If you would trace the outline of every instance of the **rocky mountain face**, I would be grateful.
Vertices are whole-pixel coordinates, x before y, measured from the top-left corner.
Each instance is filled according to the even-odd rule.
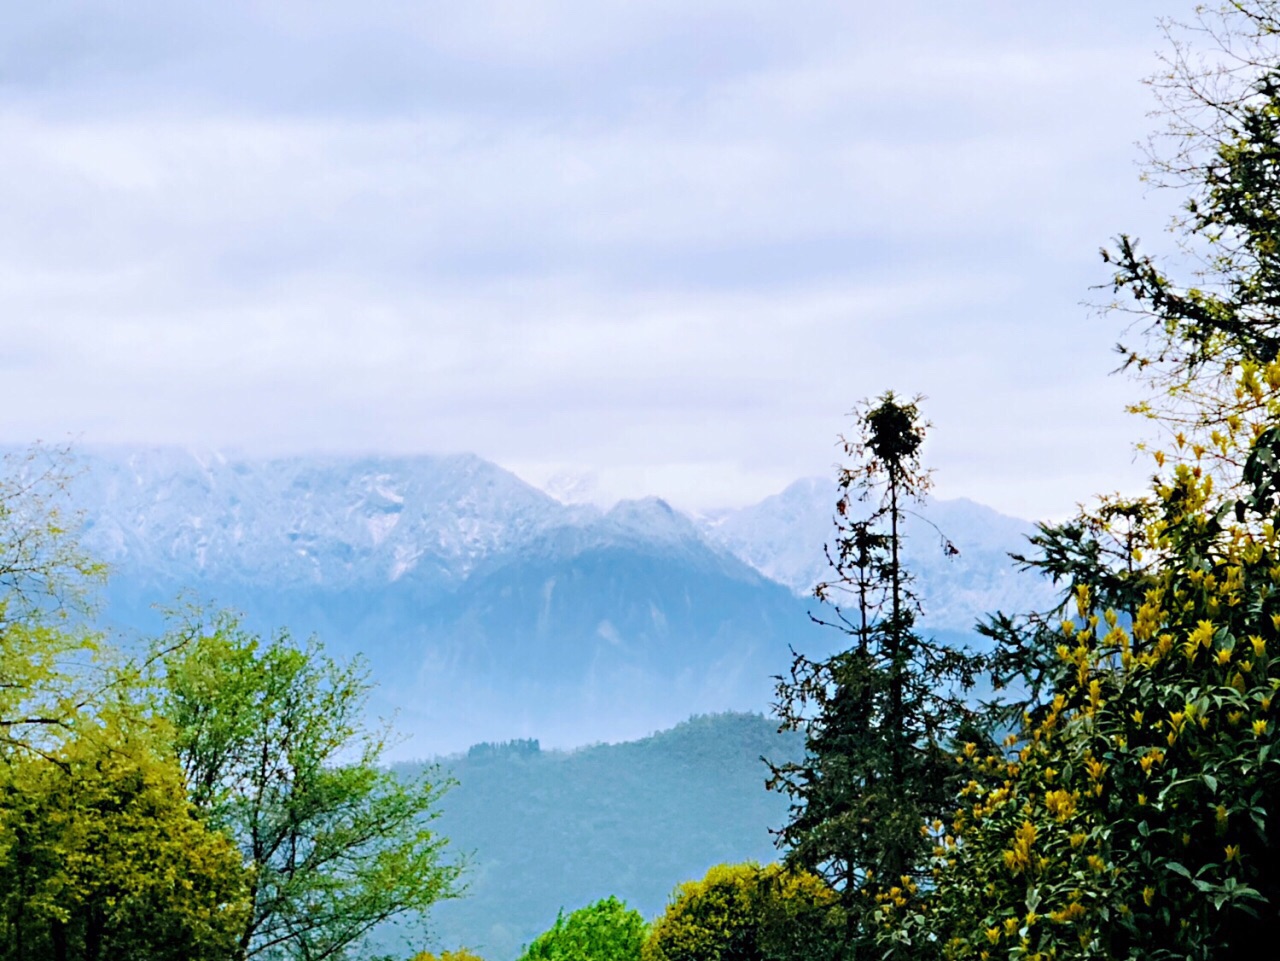
[[[379,710],[397,712],[397,726],[412,736],[401,756],[451,752],[483,740],[536,737],[551,746],[639,737],[698,712],[768,709],[774,676],[789,664],[789,646],[818,654],[839,644],[839,634],[810,624],[808,590],[824,573],[822,545],[830,536],[834,485],[806,479],[753,507],[690,518],[656,498],[621,502],[609,510],[563,503],[475,455],[249,460],[172,449],[77,451],[72,496],[84,516],[86,546],[113,568],[105,603],[108,619],[122,630],[156,631],[164,625],[152,605],[172,604],[178,595],[237,609],[260,631],[287,624],[296,634],[318,633],[334,655],[364,655],[379,686]],[[938,537],[924,520],[909,533],[930,625],[942,632],[966,631],[977,613],[1000,606],[1017,611],[1047,596],[1039,583],[1013,570],[1003,553],[1017,549],[1030,526],[966,501],[933,503],[926,516],[960,547],[959,558],[934,560],[924,548]]]

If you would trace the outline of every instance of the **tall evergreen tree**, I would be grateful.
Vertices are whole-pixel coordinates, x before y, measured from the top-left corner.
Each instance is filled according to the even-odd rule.
[[[856,410],[857,437],[842,442],[853,463],[840,471],[834,549],[828,549],[834,577],[816,589],[816,596],[828,605],[821,622],[847,633],[850,646],[823,660],[797,653],[787,677],[779,678],[777,712],[784,728],[804,731],[807,756],[799,763],[771,764],[770,788],[788,793],[792,801],[790,821],[777,833],[789,863],[823,875],[839,893],[847,910],[850,947],[871,941],[882,904],[912,900],[934,842],[920,828],[952,810],[957,766],[952,754],[957,738],[972,736],[974,714],[963,695],[983,665],[979,656],[938,643],[914,629],[920,607],[904,557],[904,520],[929,489],[930,477],[918,458],[926,432],[916,401],[904,402],[890,392]],[[958,552],[944,537],[939,548],[949,554]]]

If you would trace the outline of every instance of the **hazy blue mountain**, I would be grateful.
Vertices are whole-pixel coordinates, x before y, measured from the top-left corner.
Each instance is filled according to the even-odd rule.
[[[336,655],[362,654],[371,662],[381,713],[397,712],[397,727],[415,738],[402,752],[449,752],[482,740],[537,736],[551,746],[639,737],[698,711],[764,709],[770,702],[772,675],[786,668],[789,644],[825,643],[792,593],[705,538],[695,524],[657,499],[621,503],[608,511],[563,504],[494,465],[475,457],[235,459],[170,450],[79,451],[74,496],[86,519],[85,545],[113,566],[105,613],[120,628],[157,629],[161,622],[152,605],[173,603],[179,592],[243,610],[254,628],[288,625],[296,634],[318,633]]]
[[[641,741],[587,747],[568,752],[541,750],[535,741],[478,745],[440,765],[459,781],[445,796],[437,828],[450,839],[450,849],[472,855],[468,897],[434,907],[428,921],[441,947],[468,945],[492,961],[513,960],[523,946],[553,923],[559,908],[569,912],[612,893],[651,918],[660,913],[676,884],[702,876],[713,864],[773,860],[778,856],[769,833],[786,819],[787,799],[763,789],[767,771],[760,758],[797,759],[803,754],[800,735],[777,733],[775,724],[757,714],[699,716]]]
[[[753,507],[692,519],[655,498],[621,502],[608,511],[561,502],[476,456],[236,458],[169,449],[77,451],[74,496],[85,516],[85,545],[113,566],[106,614],[121,629],[156,630],[161,622],[152,605],[173,603],[179,592],[242,610],[259,630],[287,624],[297,634],[318,633],[333,654],[366,656],[377,681],[380,713],[397,712],[397,727],[415,738],[401,753],[454,752],[479,741],[534,737],[555,746],[640,737],[696,712],[767,709],[774,675],[787,669],[790,646],[818,654],[839,644],[840,636],[810,624],[806,590],[822,572],[821,544],[829,537],[833,484],[805,480]],[[962,549],[951,562],[926,549],[912,556],[932,628],[949,635],[967,632],[975,614],[998,605],[1019,610],[1044,595],[1030,579],[1014,573],[1003,552],[1016,549],[1029,526],[968,502],[937,502],[927,512]],[[921,524],[910,544],[937,547],[937,534]]]

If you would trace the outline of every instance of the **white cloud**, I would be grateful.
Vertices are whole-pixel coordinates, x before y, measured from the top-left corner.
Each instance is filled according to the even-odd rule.
[[[82,434],[89,440],[189,441],[256,450],[472,450],[534,475],[595,471],[602,491],[660,494],[692,507],[759,498],[794,476],[829,470],[844,414],[857,398],[890,387],[929,394],[940,488],[1026,515],[1062,513],[1111,477],[1134,478],[1121,406],[1132,388],[1106,376],[1119,324],[1077,306],[1105,276],[1094,251],[1119,229],[1155,235],[1169,203],[1143,199],[1132,164],[1147,102],[1135,79],[1151,69],[1156,6],[1066,8],[895,6],[728,4],[410,4],[224,5],[199,23],[158,5],[124,4],[77,19],[61,3],[26,12],[12,27],[11,72],[0,84],[0,373],[15,398],[0,411],[0,439]]]

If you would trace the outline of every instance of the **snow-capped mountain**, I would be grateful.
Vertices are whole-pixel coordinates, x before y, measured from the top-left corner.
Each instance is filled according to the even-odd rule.
[[[608,510],[558,500],[477,456],[236,458],[168,449],[77,450],[71,493],[85,520],[84,545],[112,566],[105,613],[118,628],[156,631],[164,626],[152,606],[171,604],[180,592],[244,611],[251,626],[266,631],[285,624],[298,634],[317,632],[333,654],[365,656],[380,687],[380,708],[398,710],[401,728],[419,736],[406,753],[456,750],[479,741],[535,736],[552,745],[637,737],[698,712],[769,707],[774,676],[788,668],[791,646],[817,654],[840,643],[840,635],[812,626],[806,593],[825,572],[822,544],[830,537],[834,484],[806,479],[753,507],[693,519],[657,498],[620,502]],[[959,559],[911,555],[932,629],[967,632],[976,615],[999,605],[1018,611],[1045,594],[1031,578],[1015,573],[1004,552],[1018,549],[1029,526],[968,502],[937,502],[925,514],[961,548]],[[914,549],[938,538],[924,522],[909,532]]]
[[[1033,523],[1006,516],[967,499],[931,500],[907,513],[904,537],[905,566],[916,578],[915,588],[923,606],[923,624],[952,631],[968,631],[982,615],[1001,610],[1011,613],[1048,608],[1055,600],[1055,588],[1037,575],[1019,571],[1008,554],[1028,551],[1027,537],[1036,531]],[[834,480],[807,477],[754,505],[742,509],[714,512],[700,519],[706,537],[800,595],[809,595],[817,584],[834,576],[822,546],[833,542],[837,487]],[[958,553],[945,549],[949,543]]]
[[[516,550],[550,528],[594,518],[596,510],[568,507],[495,465],[473,455],[252,460],[163,448],[76,452],[74,495],[87,520],[86,546],[111,565],[133,572],[170,572],[213,581],[259,581],[265,576],[278,583],[323,585],[328,588],[379,585],[414,574],[449,588],[463,581],[477,563],[497,553]]]

